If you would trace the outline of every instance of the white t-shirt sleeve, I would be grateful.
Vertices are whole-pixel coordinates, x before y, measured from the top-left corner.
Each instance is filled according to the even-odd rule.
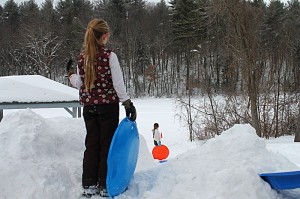
[[[129,97],[127,94],[126,89],[124,83],[123,77],[119,62],[117,56],[114,52],[111,52],[110,55],[109,64],[110,64],[112,79],[114,88],[119,98],[120,102],[123,102],[129,99]]]
[[[77,66],[77,74],[72,74],[69,78],[70,82],[72,86],[78,89],[80,89],[82,85],[83,84],[79,74],[79,70]]]

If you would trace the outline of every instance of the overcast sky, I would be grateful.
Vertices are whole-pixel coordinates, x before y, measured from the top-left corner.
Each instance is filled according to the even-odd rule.
[[[4,6],[4,5],[7,0],[0,0],[0,5],[3,6]],[[160,0],[145,0],[148,2],[153,2],[157,3],[155,2],[160,2]],[[35,0],[39,5],[46,0]],[[24,0],[13,0],[17,3],[20,3],[26,1]],[[281,0],[281,2],[283,2],[287,3],[288,0]],[[269,3],[270,0],[263,0],[268,3]],[[54,2],[60,1],[58,0],[54,0]],[[167,2],[170,0],[164,0]]]

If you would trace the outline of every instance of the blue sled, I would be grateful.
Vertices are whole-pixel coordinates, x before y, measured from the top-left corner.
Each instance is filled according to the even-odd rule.
[[[160,160],[159,163],[163,163],[167,162],[167,160]]]
[[[139,135],[136,122],[131,121],[129,118],[125,117],[118,126],[112,139],[108,155],[107,166],[108,166],[106,182],[107,184],[107,190],[110,197],[116,196],[124,192],[127,188],[133,176],[137,163],[139,151]]]
[[[285,172],[271,173],[267,173],[259,174],[261,178],[270,184],[272,188],[278,190],[289,189],[293,189],[300,188],[300,171],[293,171],[291,172]]]

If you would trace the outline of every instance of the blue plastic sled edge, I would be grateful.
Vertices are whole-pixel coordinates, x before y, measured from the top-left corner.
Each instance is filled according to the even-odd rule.
[[[166,160],[160,160],[159,163],[164,163],[168,161],[169,160],[164,159]]]
[[[285,172],[271,173],[267,173],[259,174],[261,178],[270,184],[272,188],[278,190],[289,189],[293,189],[300,188],[300,171],[292,171],[290,172]]]
[[[120,123],[117,128],[111,143],[108,155],[107,166],[108,166],[107,171],[107,179],[106,177],[107,190],[110,197],[116,196],[124,192],[127,188],[134,173],[136,166],[138,158],[139,148],[139,135],[137,127],[136,122],[131,121],[129,118],[125,117]]]

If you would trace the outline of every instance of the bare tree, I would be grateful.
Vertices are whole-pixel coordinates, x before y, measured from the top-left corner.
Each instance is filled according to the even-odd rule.
[[[26,62],[31,64],[30,68],[31,71],[35,71],[35,74],[43,75],[43,76],[51,78],[52,73],[52,69],[53,62],[58,56],[59,51],[63,42],[58,39],[58,36],[53,35],[53,33],[49,32],[44,33],[42,29],[37,30],[30,27],[23,27],[23,43],[19,46],[23,46],[24,50],[24,59]]]
[[[258,104],[257,104],[259,96],[258,82],[260,81],[260,74],[261,66],[259,61],[260,56],[259,47],[259,35],[260,29],[262,22],[262,10],[256,7],[252,6],[246,1],[234,0],[217,1],[214,1],[214,6],[221,12],[223,12],[228,21],[227,21],[229,25],[227,34],[227,43],[228,49],[232,51],[235,59],[238,60],[242,60],[239,63],[243,65],[242,70],[242,74],[246,82],[247,88],[246,92],[249,98],[251,111],[251,122],[253,126],[256,130],[257,135],[261,137],[261,128],[259,120],[258,108]]]

